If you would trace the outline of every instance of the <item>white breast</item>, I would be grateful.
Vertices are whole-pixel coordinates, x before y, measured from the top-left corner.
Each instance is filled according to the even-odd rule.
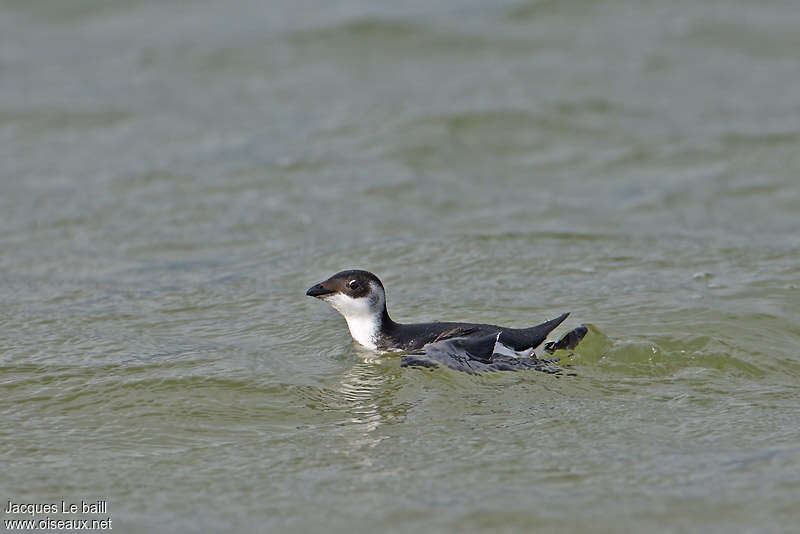
[[[342,293],[338,293],[325,299],[333,307],[343,315],[347,322],[352,338],[357,342],[367,348],[373,350],[378,349],[376,344],[381,324],[381,313],[382,307],[376,310],[374,305],[369,298],[353,298]]]

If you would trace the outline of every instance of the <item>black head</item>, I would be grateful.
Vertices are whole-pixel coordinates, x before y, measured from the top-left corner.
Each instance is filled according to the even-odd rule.
[[[375,285],[383,292],[383,286],[378,277],[368,271],[360,270],[346,270],[335,274],[326,280],[313,286],[307,290],[306,295],[324,299],[338,294],[342,294],[355,299],[367,297],[374,292]]]

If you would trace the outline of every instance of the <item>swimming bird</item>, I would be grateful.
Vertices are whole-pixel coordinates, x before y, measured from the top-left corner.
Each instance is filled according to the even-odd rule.
[[[566,319],[570,313],[565,313],[554,319],[532,327],[519,329],[489,324],[452,322],[438,322],[405,324],[392,321],[387,310],[385,289],[379,278],[372,273],[364,270],[344,270],[308,289],[306,294],[327,302],[345,318],[352,338],[361,345],[372,350],[418,351],[424,348],[423,355],[461,354],[470,361],[494,362],[499,354],[518,359],[535,357],[533,350],[545,341],[549,333]],[[549,345],[550,349],[573,347],[586,333],[586,328],[582,326],[570,332],[560,340]],[[443,357],[438,360],[451,361],[451,357]]]

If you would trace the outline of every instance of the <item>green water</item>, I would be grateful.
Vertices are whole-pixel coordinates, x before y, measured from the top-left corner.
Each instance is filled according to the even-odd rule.
[[[0,500],[28,503],[107,499],[114,532],[794,532],[800,522],[800,11],[792,1],[580,1],[345,2],[4,0],[0,10]],[[398,357],[376,355],[353,346],[339,314],[303,293],[310,285],[345,267],[377,272],[387,287],[390,313],[398,321],[463,320],[526,326],[572,311],[560,332],[586,322],[593,331],[566,364],[575,375],[557,377],[534,372],[480,376],[399,368]]]

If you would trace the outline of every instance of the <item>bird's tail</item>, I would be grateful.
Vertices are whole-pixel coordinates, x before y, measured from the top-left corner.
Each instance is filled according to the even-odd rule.
[[[504,344],[513,348],[518,351],[537,347],[545,341],[550,332],[558,326],[569,316],[569,311],[554,319],[532,327],[524,329],[508,329],[501,332],[499,340]]]

